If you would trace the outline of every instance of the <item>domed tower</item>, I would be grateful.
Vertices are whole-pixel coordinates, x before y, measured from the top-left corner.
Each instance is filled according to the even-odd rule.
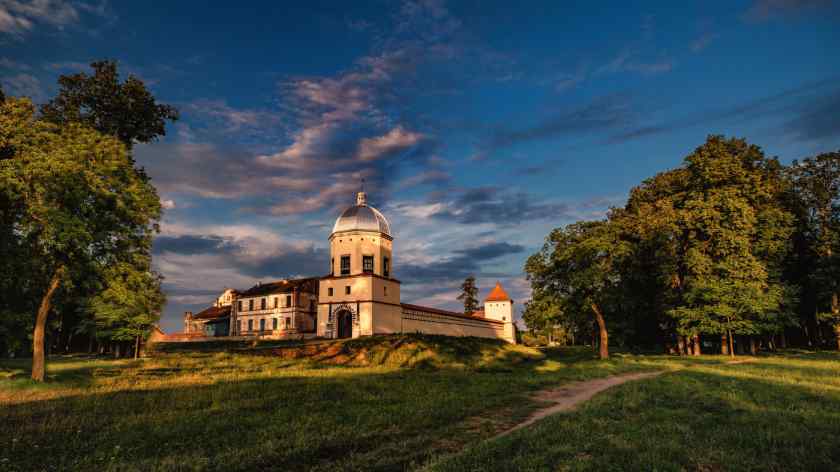
[[[366,193],[358,192],[356,199],[356,204],[345,209],[337,219],[330,235],[330,274],[321,280],[319,291],[318,336],[341,338],[398,331],[400,320],[400,302],[399,281],[393,278],[393,238],[389,223],[382,213],[367,204]]]

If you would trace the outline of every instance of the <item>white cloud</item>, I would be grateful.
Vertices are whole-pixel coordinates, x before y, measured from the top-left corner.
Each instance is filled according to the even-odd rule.
[[[24,73],[14,75],[0,78],[0,82],[6,90],[9,95],[22,96],[30,97],[35,102],[40,102],[44,100],[46,95],[38,78],[30,74]]]
[[[403,151],[417,145],[424,138],[423,134],[415,132],[407,131],[402,126],[397,126],[384,135],[372,138],[365,138],[360,141],[358,149],[358,158],[363,161],[371,161]]]
[[[4,57],[0,57],[0,69],[6,69],[18,71],[28,71],[32,68],[27,64],[22,63],[15,61],[9,59]]]
[[[34,30],[35,26],[43,24],[61,30],[81,21],[82,12],[104,18],[110,22],[114,21],[116,17],[112,14],[106,0],[96,4],[78,1],[74,2],[62,0],[0,0],[0,33],[6,33],[20,40],[24,35]]]

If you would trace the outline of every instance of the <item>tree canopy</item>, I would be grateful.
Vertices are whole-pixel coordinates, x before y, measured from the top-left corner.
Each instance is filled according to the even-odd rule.
[[[33,380],[44,380],[44,341],[56,332],[63,334],[67,346],[75,334],[108,341],[134,340],[136,348],[157,321],[164,299],[161,289],[161,277],[151,268],[151,245],[162,211],[157,193],[143,169],[135,167],[130,150],[134,143],[151,141],[164,134],[166,121],[178,118],[176,109],[158,103],[140,80],[131,76],[124,82],[119,81],[115,62],[93,62],[94,75],[78,74],[59,78],[60,93],[37,113],[30,100],[8,97],[0,102],[0,264],[0,348],[5,352],[21,351],[24,331],[32,332]],[[51,311],[58,315],[48,324]]]
[[[529,326],[542,329],[548,324],[572,324],[600,339],[602,357],[607,343],[607,330],[623,345],[677,345],[679,350],[700,353],[701,337],[716,336],[726,352],[737,335],[754,342],[757,337],[784,336],[788,328],[801,325],[809,317],[800,300],[804,290],[816,302],[819,322],[840,325],[840,305],[838,301],[837,224],[840,154],[824,155],[786,167],[743,140],[713,136],[685,158],[681,167],[660,173],[632,190],[625,207],[612,209],[605,220],[577,222],[550,232],[542,250],[530,258],[524,267],[532,288],[533,298],[526,307],[525,319]],[[815,269],[807,274],[802,262]]]
[[[124,82],[120,82],[116,62],[107,60],[90,63],[94,72],[92,76],[82,72],[71,75],[64,75],[59,78],[59,94],[41,107],[41,115],[44,120],[60,125],[71,123],[81,123],[104,134],[116,137],[130,148],[137,142],[146,143],[165,135],[165,126],[167,121],[176,121],[179,116],[178,111],[170,105],[158,104],[155,98],[142,81],[131,74]]]

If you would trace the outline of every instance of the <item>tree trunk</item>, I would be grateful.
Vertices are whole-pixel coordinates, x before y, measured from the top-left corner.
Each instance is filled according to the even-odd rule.
[[[134,359],[138,359],[139,357],[140,341],[140,337],[139,334],[136,338],[135,344],[134,355]]]
[[[88,354],[92,354],[94,351],[94,340],[93,336],[89,336],[88,350]]]
[[[721,334],[721,354],[724,355],[729,355],[729,350],[728,337],[726,333],[722,333],[724,334]]]
[[[831,307],[833,316],[835,323],[833,327],[837,344],[838,351],[840,348],[840,298],[837,293],[833,293],[832,296]]]
[[[698,356],[702,354],[701,349],[700,337],[699,334],[694,334],[692,338],[693,346],[693,354],[694,356]]]
[[[47,290],[42,299],[37,313],[33,336],[33,353],[31,379],[35,381],[43,383],[45,376],[45,363],[44,342],[46,323],[51,305],[52,297],[59,286],[63,275],[64,270],[63,266],[58,266],[54,272]]]
[[[840,349],[840,323],[838,323],[834,325],[834,330],[837,342],[837,347],[839,351]]]
[[[734,345],[732,344],[734,343],[733,338],[731,331],[732,330],[728,330],[727,336],[728,340],[728,349],[731,357],[735,357]]]
[[[114,358],[118,358],[121,357],[121,342],[118,342],[114,344],[114,348],[113,352]]]
[[[595,315],[599,330],[599,358],[604,359],[609,358],[608,341],[608,334],[603,315],[595,303],[591,303],[591,308]]]
[[[681,335],[677,335],[678,351],[678,355],[682,356],[686,354],[686,346],[685,337]]]
[[[751,335],[749,338],[750,338],[750,354],[752,355],[756,355],[758,350],[756,341],[755,337]]]

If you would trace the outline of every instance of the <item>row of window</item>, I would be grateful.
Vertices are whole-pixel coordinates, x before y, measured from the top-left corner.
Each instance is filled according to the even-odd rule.
[[[345,295],[350,295],[351,293],[351,286],[347,285],[346,287],[345,285]],[[328,287],[328,296],[331,297],[334,295],[334,291],[333,287]],[[383,286],[383,292],[386,297],[388,293],[387,290],[387,286]]]
[[[342,255],[340,258],[340,275],[350,275],[351,271],[351,255]],[[374,256],[370,255],[363,255],[362,257],[363,273],[374,273]],[[383,276],[388,277],[389,275],[389,257],[383,257]],[[334,273],[334,258],[331,261],[331,273]]]
[[[259,331],[266,331],[266,319],[259,319]],[[247,331],[254,331],[254,320],[247,320]],[[278,318],[272,318],[272,330],[278,330]],[[291,326],[291,318],[287,317],[285,319],[285,329],[289,329]],[[241,323],[241,331],[246,331],[246,321],[243,320]]]
[[[260,299],[260,310],[264,310],[267,309],[267,298],[263,297],[265,298]],[[248,299],[248,311],[254,311],[255,299]],[[292,296],[287,294],[284,307],[290,307],[292,304]],[[273,308],[279,308],[279,297],[273,297]],[[240,312],[244,311],[243,308],[243,300],[239,300],[237,306],[237,311]]]

